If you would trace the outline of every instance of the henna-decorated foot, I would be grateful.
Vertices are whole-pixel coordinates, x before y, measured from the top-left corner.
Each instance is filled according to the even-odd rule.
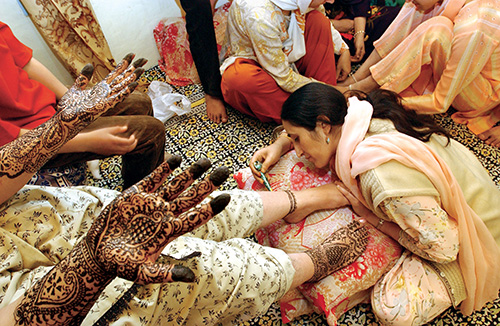
[[[308,282],[316,282],[338,270],[354,262],[365,250],[368,242],[368,234],[365,228],[357,221],[353,221],[348,225],[336,231],[320,245],[305,252],[310,257],[313,262],[314,268],[314,274]]]

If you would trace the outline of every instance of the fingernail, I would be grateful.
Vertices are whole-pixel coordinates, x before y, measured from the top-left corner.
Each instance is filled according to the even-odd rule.
[[[94,68],[92,64],[86,64],[81,71],[81,75],[82,74],[90,80],[93,74]]]
[[[209,176],[209,179],[214,185],[218,187],[219,186],[228,178],[230,174],[230,169],[226,166],[222,166],[218,168]]]
[[[193,164],[189,169],[189,170],[193,176],[194,180],[198,178],[206,171],[211,167],[211,163],[209,159],[207,158],[202,158]]]
[[[138,86],[138,83],[134,81],[133,83],[132,81],[132,83],[128,85],[128,89],[129,88],[131,92]]]
[[[210,205],[214,214],[215,215],[219,213],[223,210],[224,210],[230,201],[231,197],[228,193],[223,193],[212,200],[210,201]]]
[[[172,280],[178,282],[192,282],[196,279],[195,275],[192,270],[186,267],[180,265],[176,265],[172,268],[171,272],[172,274]]]
[[[174,155],[167,159],[167,163],[168,163],[170,168],[173,170],[180,166],[182,159],[182,157],[178,155]]]
[[[135,70],[134,73],[136,76],[136,78],[138,78],[144,73],[144,69],[143,68],[139,68]]]
[[[135,54],[133,53],[129,53],[124,57],[124,61],[125,60],[130,63],[133,59],[135,56]]]
[[[139,58],[141,59],[137,59],[133,64],[133,66],[137,68],[142,66],[147,63],[147,59],[143,58]]]

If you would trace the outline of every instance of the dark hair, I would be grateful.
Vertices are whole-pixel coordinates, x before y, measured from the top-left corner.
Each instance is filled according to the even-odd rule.
[[[347,101],[344,95],[339,91],[333,87],[322,83],[309,83],[299,89],[290,95],[283,105],[281,116],[282,120],[287,121],[293,125],[304,128],[310,131],[314,130],[318,121],[322,121],[331,125],[342,125],[347,112]],[[356,96],[371,103],[373,107],[373,113],[372,118],[388,119],[392,121],[396,129],[400,132],[425,142],[427,142],[434,133],[442,135],[449,139],[449,135],[445,129],[437,125],[431,116],[418,114],[412,110],[408,110],[403,107],[401,97],[396,93],[386,90],[378,89],[367,94],[357,91],[352,91],[349,95]],[[321,119],[321,116],[326,116],[328,120]]]

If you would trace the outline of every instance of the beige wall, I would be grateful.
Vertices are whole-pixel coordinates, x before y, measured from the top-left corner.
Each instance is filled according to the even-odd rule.
[[[115,60],[119,60],[126,54],[130,52],[136,53],[137,57],[144,57],[149,60],[146,69],[158,63],[159,56],[153,36],[153,29],[162,18],[180,16],[181,12],[175,0],[91,0],[92,5]],[[72,84],[72,78],[48,47],[17,0],[0,0],[0,21],[6,22],[10,26],[17,38],[34,50],[34,56],[45,65],[59,78],[66,84]]]

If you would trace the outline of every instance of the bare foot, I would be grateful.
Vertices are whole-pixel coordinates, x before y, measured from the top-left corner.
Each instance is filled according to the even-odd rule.
[[[223,101],[220,99],[207,94],[205,94],[206,106],[207,114],[209,119],[214,122],[218,124],[221,123],[226,123],[228,120],[228,118],[225,106]]]
[[[478,137],[482,140],[487,144],[495,147],[500,148],[500,126],[496,126],[478,135]]]

